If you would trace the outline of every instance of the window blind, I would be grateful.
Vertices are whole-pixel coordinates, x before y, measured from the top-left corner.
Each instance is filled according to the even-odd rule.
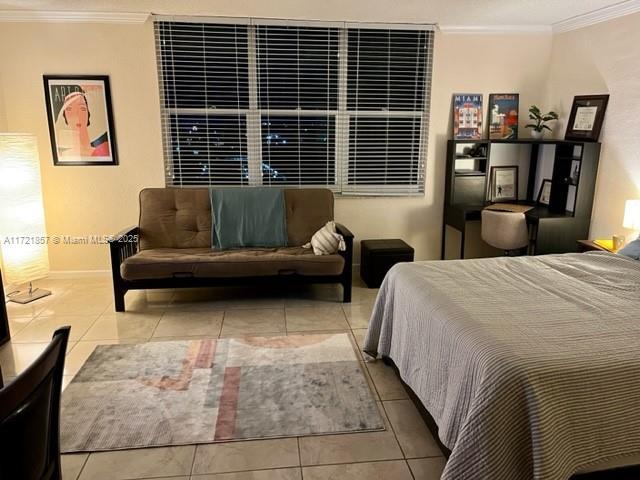
[[[326,186],[339,193],[409,195],[423,192],[433,33],[428,27],[390,28],[355,25],[261,21],[180,20],[157,17],[155,25],[167,186],[215,185],[261,185]]]

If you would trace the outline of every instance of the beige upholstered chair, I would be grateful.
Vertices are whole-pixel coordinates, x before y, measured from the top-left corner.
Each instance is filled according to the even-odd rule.
[[[488,244],[494,247],[505,251],[506,256],[513,251],[525,248],[529,245],[529,238],[525,213],[489,210],[485,209],[482,211],[481,238]]]

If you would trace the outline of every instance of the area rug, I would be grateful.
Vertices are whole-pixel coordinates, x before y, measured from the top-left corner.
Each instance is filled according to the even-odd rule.
[[[347,334],[333,334],[158,342],[98,346],[63,393],[61,409],[61,443],[63,453],[217,442],[235,440],[368,431],[385,429],[383,421]]]

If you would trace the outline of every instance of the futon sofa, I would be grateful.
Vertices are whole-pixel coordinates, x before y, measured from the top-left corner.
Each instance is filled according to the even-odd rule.
[[[111,257],[115,310],[121,312],[125,310],[124,296],[129,290],[167,288],[182,288],[252,284],[321,283],[340,283],[343,288],[343,302],[351,302],[353,234],[343,226],[336,223],[337,231],[345,238],[346,250],[332,255],[314,255],[312,249],[303,248],[317,230],[334,218],[334,194],[328,189],[284,189],[285,211],[288,245],[278,248],[241,248],[225,250],[212,249],[212,217],[208,188],[148,188],[141,191],[139,198],[140,208],[139,225],[125,229],[109,240]]]

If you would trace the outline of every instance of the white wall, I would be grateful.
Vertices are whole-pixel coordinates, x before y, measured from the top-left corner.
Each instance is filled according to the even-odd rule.
[[[610,94],[610,99],[600,140],[602,145],[591,231],[591,238],[610,238],[612,234],[621,233],[632,234],[622,228],[622,222],[625,199],[640,198],[640,140],[638,116],[640,112],[640,13],[615,19],[604,23],[554,36],[548,86],[548,104],[556,108],[562,119],[567,120],[573,97],[579,94]],[[562,138],[566,127],[566,123],[560,123],[555,134]]]

